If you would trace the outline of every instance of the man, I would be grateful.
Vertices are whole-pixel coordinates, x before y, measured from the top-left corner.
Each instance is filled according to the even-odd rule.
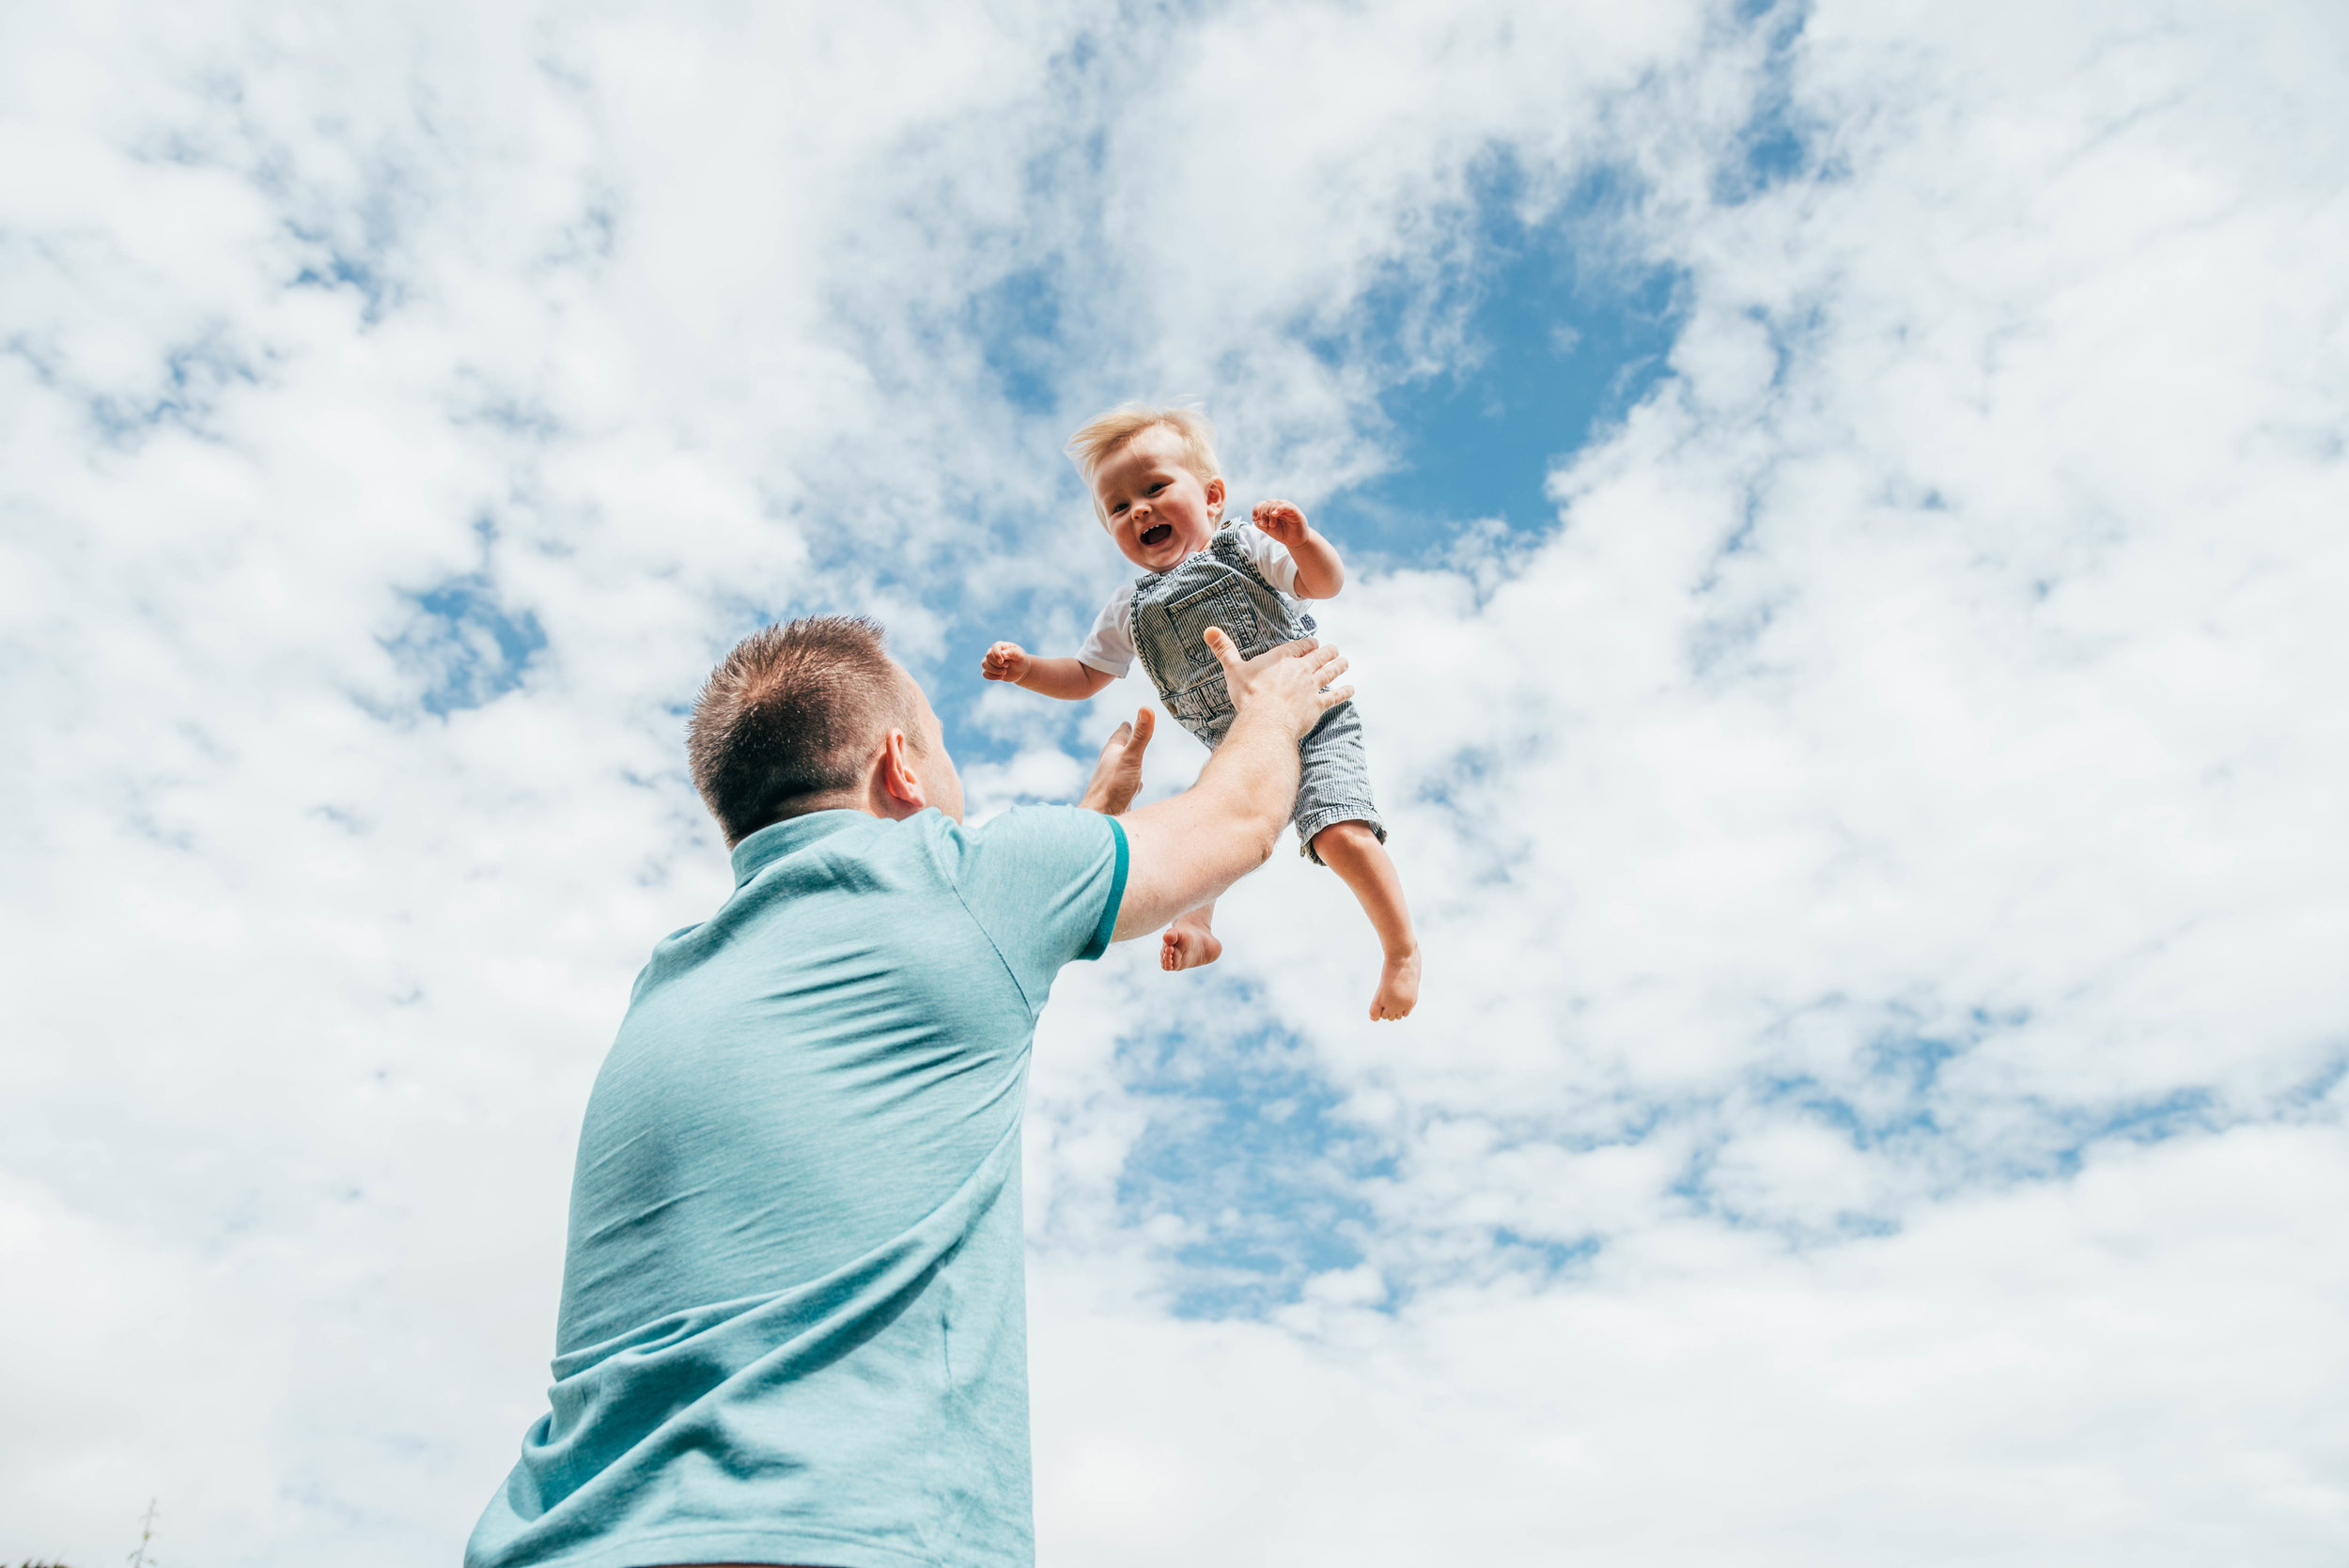
[[[688,743],[696,784],[732,847],[736,891],[712,917],[657,946],[591,1094],[578,1153],[551,1405],[469,1543],[467,1568],[645,1568],[656,1564],[784,1564],[840,1568],[1032,1561],[1019,1134],[1032,1032],[1058,968],[1202,906],[1268,858],[1291,810],[1301,738],[1351,689],[1327,690],[1345,660],[1308,640],[1243,661],[1217,629],[1207,633],[1236,712],[1231,733],[1188,792],[1127,815],[1149,732],[1147,711],[1105,747],[1087,805],[1015,810],[972,831],[938,718],[868,621],[823,616],[757,632],[722,661],[696,703]]]

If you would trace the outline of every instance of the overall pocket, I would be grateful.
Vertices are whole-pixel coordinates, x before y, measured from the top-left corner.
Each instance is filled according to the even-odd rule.
[[[1219,668],[1215,674],[1201,676],[1191,686],[1166,695],[1168,709],[1176,721],[1194,733],[1235,712],[1225,679]]]
[[[1242,582],[1229,578],[1208,584],[1167,604],[1166,609],[1184,651],[1196,669],[1220,672],[1220,663],[1204,640],[1208,627],[1221,627],[1242,655],[1254,655],[1272,643],[1260,628],[1256,611]]]

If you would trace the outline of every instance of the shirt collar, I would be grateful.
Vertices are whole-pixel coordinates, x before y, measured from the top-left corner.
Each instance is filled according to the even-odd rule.
[[[740,841],[734,848],[731,856],[736,886],[739,890],[767,866],[822,839],[861,823],[880,820],[870,814],[853,809],[828,809],[788,818],[762,829]]]

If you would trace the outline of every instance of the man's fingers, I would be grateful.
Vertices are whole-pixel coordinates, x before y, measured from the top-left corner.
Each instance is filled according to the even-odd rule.
[[[1324,683],[1336,673],[1346,666],[1348,660],[1335,645],[1326,647],[1315,645],[1305,654],[1309,669]]]
[[[1326,710],[1350,699],[1354,692],[1354,689],[1351,685],[1341,688],[1333,688],[1323,691],[1318,694],[1321,706]]]
[[[1131,721],[1122,722],[1104,743],[1081,805],[1110,815],[1120,815],[1129,807],[1141,785],[1143,757],[1154,726],[1154,716],[1149,708],[1142,708]]]
[[[1121,722],[1104,749],[1118,748],[1121,752],[1121,767],[1138,770],[1142,754],[1150,740],[1155,725],[1155,714],[1147,707],[1138,709],[1133,719]]]
[[[1221,627],[1208,627],[1203,636],[1208,649],[1227,671],[1241,662],[1237,648],[1225,631]]]

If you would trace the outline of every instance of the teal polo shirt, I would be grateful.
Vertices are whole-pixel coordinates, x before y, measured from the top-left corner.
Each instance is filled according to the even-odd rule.
[[[967,830],[931,810],[897,823],[846,810],[813,814],[763,829],[735,848],[736,890],[711,919],[663,939],[636,982],[630,1007],[591,1094],[578,1151],[550,1408],[525,1435],[521,1458],[472,1535],[467,1568],[624,1568],[673,1562],[754,1562],[875,1568],[1033,1562],[1019,1132],[1033,1029],[1059,968],[1106,950],[1125,889],[1127,842],[1113,819],[1074,808],[1028,808]]]

